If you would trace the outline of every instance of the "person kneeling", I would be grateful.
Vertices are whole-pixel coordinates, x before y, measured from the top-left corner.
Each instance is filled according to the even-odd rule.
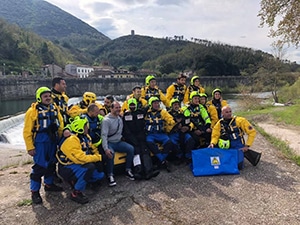
[[[92,148],[91,139],[88,134],[88,120],[76,117],[69,127],[71,127],[72,135],[66,138],[63,138],[60,144],[59,149],[57,152],[57,158],[59,162],[58,169],[58,174],[66,181],[71,184],[73,190],[70,195],[70,199],[81,204],[89,203],[89,199],[82,193],[85,190],[87,183],[98,184],[100,180],[104,177],[104,172],[101,171],[101,164],[100,162],[102,158],[96,148]]]

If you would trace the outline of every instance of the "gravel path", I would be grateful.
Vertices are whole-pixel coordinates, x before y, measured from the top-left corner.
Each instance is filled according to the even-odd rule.
[[[11,167],[0,171],[0,218],[1,224],[148,224],[229,224],[287,224],[291,225],[300,224],[300,167],[283,157],[281,153],[268,143],[262,135],[258,134],[252,149],[263,152],[262,159],[257,167],[253,167],[246,161],[246,166],[240,175],[236,175],[201,177],[193,177],[189,167],[184,165],[173,166],[171,174],[163,170],[157,178],[147,181],[130,181],[123,176],[117,176],[117,186],[113,188],[108,187],[104,180],[100,191],[87,190],[87,194],[91,202],[83,206],[68,200],[66,192],[61,193],[45,194],[42,189],[41,193],[44,201],[43,205],[16,206],[21,202],[30,198],[29,187],[29,181],[30,165]],[[289,141],[293,143],[297,138]],[[69,191],[65,185],[67,193]]]

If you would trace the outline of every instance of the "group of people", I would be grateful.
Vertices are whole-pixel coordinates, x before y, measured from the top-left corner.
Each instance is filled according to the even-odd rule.
[[[116,154],[124,154],[126,158],[125,165],[125,175],[131,180],[151,179],[159,174],[161,169],[165,169],[170,172],[170,160],[179,163],[191,163],[191,150],[208,147],[235,148],[247,151],[254,141],[256,131],[245,118],[233,116],[230,107],[222,97],[222,93],[220,89],[213,90],[210,102],[204,88],[200,84],[199,76],[192,76],[189,87],[185,85],[187,77],[180,73],[175,82],[168,87],[165,95],[157,85],[155,76],[151,75],[146,77],[145,86],[134,86],[131,93],[122,104],[114,99],[112,95],[106,95],[103,105],[98,103],[96,94],[92,92],[85,92],[80,103],[68,106],[68,98],[66,94],[66,81],[60,77],[55,77],[52,81],[52,89],[45,87],[38,88],[36,92],[36,100],[26,112],[24,126],[23,135],[28,153],[33,157],[34,163],[30,177],[30,186],[33,203],[38,204],[42,203],[40,191],[43,176],[45,191],[63,191],[62,187],[54,183],[54,178],[58,176],[71,185],[70,199],[82,204],[88,203],[88,199],[83,193],[87,185],[97,188],[101,180],[106,176],[109,187],[117,185],[114,174],[115,158]],[[246,141],[243,136],[246,133],[248,137]]]

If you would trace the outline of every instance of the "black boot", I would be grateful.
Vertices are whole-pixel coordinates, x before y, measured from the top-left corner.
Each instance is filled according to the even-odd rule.
[[[249,149],[248,151],[244,152],[244,157],[254,166],[255,166],[259,163],[261,156],[262,153],[257,152]]]
[[[134,165],[133,172],[134,178],[137,180],[141,180],[142,178],[142,165],[140,164],[135,166]]]
[[[153,177],[157,176],[159,174],[159,170],[153,170],[153,165],[152,160],[149,154],[147,153],[146,153],[142,155],[142,160],[144,168],[145,178],[147,180],[151,179]]]

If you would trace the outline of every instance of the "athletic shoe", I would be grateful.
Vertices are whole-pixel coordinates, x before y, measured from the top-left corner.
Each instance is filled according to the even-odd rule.
[[[35,204],[41,204],[42,203],[42,199],[40,195],[39,191],[32,191],[32,202]]]
[[[48,185],[49,184],[45,184],[44,189],[47,193],[47,191],[50,192],[59,192],[63,191],[63,188],[58,186],[54,184]]]
[[[135,180],[134,175],[133,175],[131,170],[127,170],[126,172],[126,176],[131,180]]]
[[[70,199],[76,202],[81,204],[85,204],[89,202],[89,200],[81,191],[75,190],[70,194]]]
[[[116,186],[116,182],[113,176],[108,176],[108,180],[110,188],[111,187]]]

